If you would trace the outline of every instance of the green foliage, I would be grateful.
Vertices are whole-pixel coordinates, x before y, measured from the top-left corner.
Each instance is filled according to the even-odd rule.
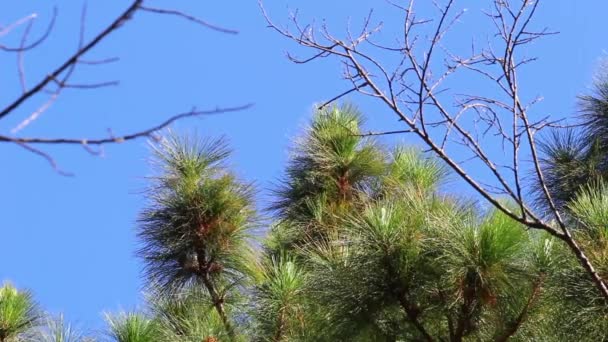
[[[443,230],[438,238],[442,251],[439,261],[447,272],[446,277],[447,282],[453,284],[459,284],[458,296],[479,296],[473,300],[481,304],[495,302],[503,290],[507,292],[516,287],[518,279],[526,276],[525,250],[528,237],[522,226],[501,213],[492,212],[480,222],[473,218],[469,218],[462,221],[443,221]]]
[[[347,211],[353,204],[358,202],[363,191],[370,188],[374,179],[385,171],[384,156],[371,140],[359,136],[362,117],[358,110],[351,106],[346,105],[341,107],[329,107],[316,112],[310,127],[304,136],[297,141],[288,165],[285,178],[280,186],[275,190],[276,200],[271,209],[275,210],[279,218],[300,226],[300,234],[292,237],[294,246],[302,245],[308,240],[323,239],[327,233],[324,229],[317,229],[316,223],[332,219],[331,214],[342,211]]]
[[[0,289],[0,342],[14,341],[30,329],[38,324],[40,316],[37,306],[33,300],[32,295],[27,291],[20,291],[10,284],[6,283]]]
[[[579,129],[555,130],[541,142],[539,146],[543,155],[542,164],[547,187],[559,209],[564,209],[582,187],[597,181],[601,178],[608,176],[608,74],[604,73],[598,77],[591,94],[580,96],[580,113],[579,117],[581,121]],[[535,187],[534,191],[539,203],[547,208],[548,204],[540,187]]]
[[[138,235],[143,245],[139,252],[145,263],[145,272],[150,282],[170,291],[179,290],[193,283],[206,281],[233,284],[240,280],[250,257],[248,239],[248,233],[255,223],[252,202],[252,189],[250,185],[239,182],[222,164],[229,153],[224,140],[207,141],[169,136],[156,146],[154,152],[160,167],[159,175],[153,178],[149,194],[150,204],[141,214]]]
[[[590,239],[601,241],[605,241],[608,237],[608,185],[604,182],[600,180],[595,184],[590,184],[579,191],[576,196],[571,202],[568,207],[571,214],[579,224],[579,228],[582,228],[586,234],[588,234]]]
[[[165,295],[161,292],[153,292],[148,298],[148,300],[154,320],[160,331],[161,341],[173,342],[184,341],[202,341],[215,339],[219,341],[229,340],[229,336],[222,319],[214,308],[213,304],[206,292],[198,288],[193,288],[178,294]]]
[[[114,316],[110,315],[106,315],[106,320],[109,327],[109,334],[113,341],[120,342],[151,342],[160,340],[160,331],[155,321],[138,313],[123,313]]]
[[[389,165],[389,171],[385,181],[385,188],[389,188],[408,186],[424,191],[434,191],[436,188],[445,178],[447,171],[443,164],[440,164],[438,160],[430,158],[425,158],[420,151],[416,149],[399,146],[391,153],[392,161]]]
[[[367,207],[362,214],[346,218],[341,239],[317,246],[309,251],[310,274],[309,291],[320,307],[319,311],[326,311],[326,320],[322,327],[323,335],[361,340],[384,340],[398,334],[396,330],[403,329],[403,318],[394,319],[395,313],[402,302],[408,300],[408,291],[415,284],[422,284],[425,274],[417,271],[425,268],[421,243],[424,238],[417,229],[420,223],[414,215],[408,215],[406,205],[382,202]]]
[[[604,299],[600,296],[586,273],[569,252],[561,245],[558,249],[560,261],[550,274],[553,279],[553,294],[557,299],[553,303],[551,319],[558,330],[564,334],[564,338],[577,338],[584,335],[589,341],[604,340],[608,338],[608,310]],[[608,275],[608,236],[606,232],[608,221],[607,209],[608,199],[608,188],[602,180],[585,186],[578,192],[568,206],[569,213],[576,224],[573,234],[598,273],[605,279]]]
[[[298,264],[290,256],[283,256],[271,257],[262,267],[262,276],[256,288],[254,309],[258,319],[256,335],[259,340],[266,341],[275,341],[284,339],[290,336],[301,336],[308,327],[304,326],[306,311],[305,297],[303,293],[306,280],[306,274]]]
[[[608,244],[606,228],[608,224],[608,192],[604,180],[608,175],[608,140],[606,136],[608,129],[608,86],[606,74],[602,73],[596,82],[593,93],[580,97],[580,128],[564,131],[555,130],[550,138],[545,140],[542,150],[545,156],[543,166],[548,188],[571,230],[576,242],[582,249],[600,276],[606,280],[608,276]],[[549,268],[548,307],[549,326],[562,340],[584,336],[588,341],[606,340],[608,328],[608,312],[605,301],[597,292],[587,274],[563,245],[555,248],[560,260]],[[540,189],[536,189],[537,196],[541,205],[548,207]]]
[[[480,209],[475,203],[440,190],[448,175],[442,163],[415,149],[401,146],[389,150],[369,137],[361,136],[362,115],[352,106],[326,108],[316,112],[304,136],[297,140],[283,180],[275,192],[275,200],[270,209],[274,217],[259,254],[250,233],[260,222],[254,208],[252,185],[239,180],[224,164],[230,152],[223,139],[213,141],[169,135],[153,146],[157,170],[147,194],[150,201],[140,215],[138,231],[148,290],[146,311],[107,316],[110,340],[119,342],[312,341],[559,341],[566,340],[597,341],[608,340],[608,308],[567,245],[541,231],[529,230],[500,211]],[[582,148],[580,135],[558,135],[543,145],[549,190],[554,194],[577,241],[602,277],[608,277],[608,186],[602,180],[601,142]],[[6,284],[0,291],[0,341],[83,341],[87,340],[60,319],[38,328],[40,317],[30,295]],[[586,114],[604,109],[595,103]]]
[[[274,271],[267,271],[258,299],[267,304],[259,307],[256,318],[265,327],[263,336],[275,341],[332,341],[337,340],[360,341],[458,339],[504,340],[518,336],[540,336],[542,329],[526,324],[544,315],[543,299],[547,268],[552,266],[551,243],[525,231],[521,225],[499,212],[480,213],[471,203],[437,193],[447,174],[442,164],[414,149],[399,146],[390,154],[372,140],[358,136],[360,117],[356,120],[335,108],[329,112],[317,113],[305,138],[301,141],[288,167],[288,179],[278,193],[279,222],[273,228],[266,244],[268,256]],[[281,315],[288,312],[276,284],[285,284],[285,274],[278,271],[276,262],[285,258],[298,272],[297,295],[290,297],[291,308],[299,314]],[[374,155],[374,163],[347,164],[339,153],[326,153],[320,146],[320,141],[330,146],[367,146],[366,155]],[[346,197],[336,196],[336,169],[345,174],[351,174],[350,166],[357,169],[352,174],[363,175]],[[323,186],[306,186],[304,193],[300,188],[307,180],[328,180],[309,183]],[[346,123],[335,124],[338,118],[347,118]],[[345,127],[352,133],[338,134]],[[295,325],[298,329],[278,329]]]

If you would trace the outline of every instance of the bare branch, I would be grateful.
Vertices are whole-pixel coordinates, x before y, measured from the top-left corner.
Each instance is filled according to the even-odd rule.
[[[21,87],[24,94],[27,90],[27,87],[25,78],[24,61],[24,48],[28,37],[34,22],[34,19],[28,21],[26,28],[23,34],[21,39],[20,48],[17,55],[17,66],[19,77]]]
[[[14,134],[18,132],[23,129],[38,118],[41,114],[48,110],[57,99],[60,93],[60,88],[54,92],[48,100],[28,117],[11,130],[11,133]]]
[[[4,28],[0,29],[0,37],[4,36],[11,32],[11,31],[19,26],[36,18],[37,18],[37,13],[33,13],[20,19]]]
[[[32,43],[28,45],[23,45],[23,44],[16,48],[4,46],[5,45],[0,45],[0,50],[8,52],[22,52],[27,51],[33,49],[37,47],[41,44],[48,38],[52,31],[54,27],[58,13],[57,8],[53,8],[53,13],[50,21],[43,35]],[[10,29],[1,31],[5,34],[11,31],[15,26],[11,27],[9,26]],[[30,16],[30,20],[34,20],[38,15],[34,14]],[[23,24],[21,21],[17,26]],[[0,37],[4,34],[0,33]]]
[[[41,157],[47,161],[55,171],[64,176],[73,176],[73,174],[69,172],[64,171],[59,168],[56,162],[51,156],[44,152],[40,150],[30,146],[28,144],[21,142],[15,142],[15,144],[25,149],[30,152],[35,154]]]
[[[136,0],[119,16],[108,26],[95,37],[87,44],[81,48],[56,69],[43,79],[39,81],[36,85],[26,92],[24,93],[10,104],[0,111],[0,120],[6,116],[35,94],[41,91],[52,81],[58,79],[61,74],[73,65],[77,63],[78,59],[93,48],[107,36],[116,30],[125,22],[130,19],[137,9],[144,0]]]
[[[344,92],[338,95],[318,106],[319,111],[320,110],[324,108],[328,105],[349,94],[355,91],[357,91],[361,88],[365,87],[367,84],[365,81],[363,84],[357,85],[351,89]]]
[[[118,81],[106,81],[108,82],[91,83],[85,84],[81,84],[65,83],[60,86],[64,88],[83,89],[95,89],[113,86],[118,86],[120,82]]]
[[[66,138],[29,138],[4,136],[0,135],[0,142],[24,144],[73,144],[86,146],[89,145],[99,145],[115,143],[119,143],[144,137],[149,137],[154,133],[159,131],[167,127],[176,121],[184,118],[218,114],[241,111],[252,107],[252,104],[245,105],[236,107],[218,108],[211,110],[200,110],[194,109],[188,112],[175,115],[157,125],[147,129],[133,133],[119,136],[111,136],[104,138],[89,139],[87,138],[74,139]]]
[[[376,136],[391,135],[398,134],[411,133],[414,131],[407,129],[405,130],[386,131],[378,132],[368,132],[361,134],[355,134],[355,136],[363,137]]]
[[[112,58],[108,58],[99,60],[87,60],[79,59],[78,62],[80,64],[90,65],[94,65],[107,64],[116,62],[120,60],[118,57],[110,57]]]
[[[143,11],[159,14],[177,16],[185,19],[208,28],[217,31],[224,33],[231,34],[238,34],[237,30],[230,29],[218,26],[219,25],[212,24],[183,12],[175,10],[155,8],[140,5],[137,7]]]

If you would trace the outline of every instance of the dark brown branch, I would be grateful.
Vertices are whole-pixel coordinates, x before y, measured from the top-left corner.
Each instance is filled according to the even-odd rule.
[[[197,271],[197,275],[202,281],[211,298],[212,303],[218,314],[225,328],[228,335],[233,342],[235,335],[234,329],[227,315],[224,304],[224,298],[222,294],[220,294],[211,278],[209,270],[209,265],[213,264],[213,260],[208,260],[207,254],[205,248],[200,248],[196,251],[199,262],[199,265]]]
[[[205,287],[209,293],[214,307],[218,313],[227,332],[231,339],[234,340],[235,334],[234,329],[230,321],[227,316],[224,305],[224,300],[220,294],[219,294],[214,285],[210,280],[208,272],[204,272],[206,273],[202,276]]]
[[[287,324],[285,316],[285,308],[280,308],[279,311],[279,315],[277,319],[277,329],[275,333],[273,338],[273,342],[280,342],[283,340],[285,333],[285,328]]]

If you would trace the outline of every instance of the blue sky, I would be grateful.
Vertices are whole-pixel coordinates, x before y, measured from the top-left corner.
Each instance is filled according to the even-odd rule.
[[[120,62],[99,67],[81,67],[75,77],[82,82],[120,80],[120,86],[103,89],[66,91],[50,110],[20,133],[25,136],[102,136],[110,127],[117,135],[149,126],[174,113],[188,111],[193,105],[202,109],[253,103],[254,107],[246,111],[181,121],[173,127],[176,131],[228,137],[235,151],[232,161],[237,173],[258,185],[260,207],[267,201],[267,188],[280,176],[287,157],[290,140],[299,132],[310,116],[313,104],[332,97],[349,86],[340,79],[341,71],[337,61],[328,60],[303,66],[290,64],[284,53],[297,47],[267,28],[255,0],[225,0],[212,2],[180,1],[179,9],[221,25],[240,30],[239,36],[221,34],[175,18],[141,13],[92,52],[90,59],[120,56]],[[136,216],[145,203],[141,192],[151,171],[147,162],[149,150],[144,139],[126,144],[105,146],[103,158],[92,156],[79,147],[56,147],[46,149],[63,169],[75,173],[75,177],[61,177],[40,158],[16,146],[0,145],[0,280],[9,280],[18,286],[31,289],[42,306],[53,313],[64,312],[68,319],[89,326],[101,326],[101,312],[135,308],[141,301],[140,262],[134,257]],[[534,45],[529,52],[540,57],[540,61],[527,70],[522,80],[529,94],[542,95],[545,99],[539,110],[558,117],[570,115],[575,111],[575,96],[587,90],[594,72],[605,53],[608,3],[600,1],[545,0],[536,19],[537,26],[547,26],[562,33]],[[385,1],[297,1],[267,0],[265,6],[273,18],[284,23],[290,10],[298,8],[304,21],[312,18],[325,19],[333,31],[342,32],[350,17],[355,24],[373,7],[375,19],[386,19],[383,38],[399,34],[396,13]],[[25,56],[26,78],[30,85],[72,53],[77,43],[81,1],[59,2],[58,23],[52,37],[38,49]],[[485,35],[491,25],[478,14],[489,2],[468,0],[458,2],[469,10],[462,19],[457,32],[447,38],[454,47],[470,45],[470,35]],[[39,14],[36,32],[40,32],[51,14],[52,6],[44,1],[12,1],[2,5],[0,24],[6,24],[34,12]],[[86,36],[90,38],[127,6],[129,1],[89,0]],[[9,102],[20,92],[15,55],[0,55],[0,107]],[[355,96],[349,99],[368,113],[370,129],[395,128],[398,124],[391,114],[374,102]],[[44,97],[35,97],[18,111],[0,122],[0,132],[7,132],[44,101]],[[148,4],[159,7],[173,7],[175,2],[156,0]],[[0,44],[16,42],[13,37],[0,37]],[[388,143],[395,140],[409,141],[407,137],[393,137]],[[456,182],[455,188],[466,192],[466,187]]]

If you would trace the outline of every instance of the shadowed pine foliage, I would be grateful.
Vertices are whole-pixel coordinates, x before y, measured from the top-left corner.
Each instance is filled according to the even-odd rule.
[[[579,96],[579,111],[580,126],[574,129],[555,129],[538,145],[543,155],[542,165],[548,189],[554,198],[558,208],[566,211],[568,202],[572,200],[580,188],[600,178],[608,176],[608,73],[604,72],[597,79],[593,87],[593,93]],[[548,206],[541,189],[534,188],[540,206]]]

